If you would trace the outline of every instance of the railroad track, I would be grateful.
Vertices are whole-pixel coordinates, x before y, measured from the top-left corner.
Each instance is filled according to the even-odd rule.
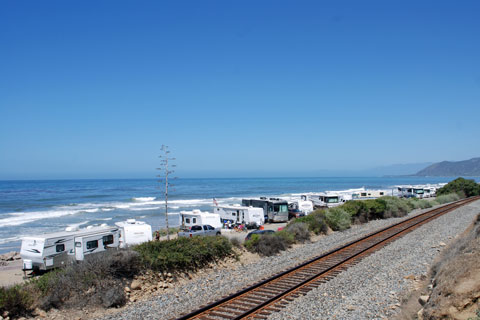
[[[377,231],[294,267],[233,294],[185,315],[181,316],[178,320],[194,319],[213,320],[230,319],[267,319],[267,316],[274,312],[278,312],[297,297],[306,293],[329,280],[350,266],[356,264],[364,257],[376,251],[407,233],[432,220],[444,214],[471,202],[478,200],[480,197],[471,197],[437,208]]]

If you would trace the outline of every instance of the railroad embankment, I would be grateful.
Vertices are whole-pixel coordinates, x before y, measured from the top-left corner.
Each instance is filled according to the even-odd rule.
[[[480,320],[480,213],[468,229],[444,249],[433,265],[427,278],[419,289],[412,292],[408,300],[407,306],[399,318],[404,319],[441,319],[461,319]]]

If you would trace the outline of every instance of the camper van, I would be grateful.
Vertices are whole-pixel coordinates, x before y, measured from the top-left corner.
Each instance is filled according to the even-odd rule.
[[[119,246],[120,231],[120,227],[114,227],[103,224],[99,226],[90,226],[84,229],[80,229],[73,227],[67,227],[65,231],[23,238],[20,253],[23,260],[23,270],[47,270],[62,266],[71,261],[77,260],[78,261],[84,260],[85,256],[95,253],[102,252]]]
[[[261,198],[246,199],[242,199],[242,206],[262,208],[264,216],[265,222],[284,222],[288,221],[288,203],[286,200],[282,200],[278,198],[274,198],[260,197]]]
[[[420,198],[420,199],[424,197],[425,191],[423,187],[413,186],[398,186],[398,193],[399,197],[408,198],[414,197],[416,198]]]
[[[325,193],[314,194],[310,194],[302,195],[301,198],[303,200],[308,200],[312,201],[314,208],[329,208],[338,206],[345,202],[340,194],[328,192],[329,193],[325,192]]]
[[[217,213],[203,212],[197,209],[192,211],[180,211],[180,226],[185,228],[189,228],[196,225],[209,225],[215,228],[221,228],[222,226],[220,215]]]
[[[152,229],[150,225],[142,221],[137,221],[134,219],[127,219],[126,221],[118,222],[114,224],[120,228],[119,245],[120,248],[124,248],[128,245],[133,245],[142,243],[147,242],[152,240]]]
[[[254,223],[258,226],[263,225],[265,222],[264,212],[262,208],[255,207],[249,206],[242,206],[238,204],[231,205],[217,206],[214,208],[214,212],[219,214],[222,221],[225,222],[231,222],[234,224],[243,224],[241,223],[252,224]]]

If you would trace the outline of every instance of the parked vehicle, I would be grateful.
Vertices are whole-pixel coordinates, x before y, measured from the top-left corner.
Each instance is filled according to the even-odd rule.
[[[308,200],[297,200],[290,202],[288,206],[289,215],[289,219],[301,217],[307,215],[312,212],[314,211],[313,205],[312,201]]]
[[[301,198],[303,200],[308,200],[312,201],[314,208],[329,208],[338,206],[344,203],[345,202],[342,197],[342,196],[336,193],[330,192],[325,192],[323,193],[302,195]]]
[[[409,198],[413,197],[422,199],[424,196],[425,191],[423,187],[417,186],[398,186],[398,193],[399,197],[408,198]]]
[[[259,235],[272,234],[276,232],[272,230],[256,230],[247,234],[245,241],[250,240],[253,234]]]
[[[191,227],[197,225],[210,225],[216,228],[221,228],[222,226],[220,215],[218,213],[204,212],[196,209],[192,211],[180,211],[180,227]]]
[[[178,237],[187,237],[206,236],[212,236],[221,235],[221,228],[214,228],[213,226],[209,225],[196,225],[189,228],[182,229],[182,231],[178,232]]]
[[[23,260],[23,270],[40,270],[44,271],[63,266],[73,261],[82,261],[88,255],[106,251],[106,250],[118,248],[121,244],[125,246],[142,242],[148,241],[152,239],[151,226],[142,222],[138,222],[134,220],[128,220],[129,222],[120,223],[120,226],[109,226],[105,224],[97,226],[90,226],[81,229],[77,227],[67,227],[64,231],[34,236],[22,237],[22,241],[20,254]],[[141,236],[139,233],[141,229]]]
[[[286,200],[282,200],[278,198],[273,198],[259,197],[261,198],[246,199],[242,199],[242,205],[255,207],[263,209],[265,222],[284,222],[288,221],[288,203]]]
[[[231,205],[217,206],[214,208],[214,212],[219,214],[222,221],[224,223],[230,222],[234,224],[239,224],[254,225],[260,226],[264,224],[265,222],[264,212],[262,208],[255,207],[249,206],[242,206],[237,204]]]
[[[119,248],[123,248],[129,245],[133,245],[142,243],[147,242],[152,240],[152,229],[150,225],[142,221],[137,221],[134,219],[127,219],[126,221],[118,222],[114,224],[120,228],[119,244]]]

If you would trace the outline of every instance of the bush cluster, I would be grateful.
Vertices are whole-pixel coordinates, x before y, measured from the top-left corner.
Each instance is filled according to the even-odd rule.
[[[8,316],[11,318],[22,316],[28,316],[32,310],[32,296],[25,288],[20,285],[9,287],[0,287],[0,315],[2,315],[6,312],[8,312]]]
[[[476,196],[480,195],[480,184],[476,183],[473,179],[466,179],[459,177],[438,190],[437,191],[437,195],[440,196],[454,193],[458,193],[462,194],[467,197]]]
[[[290,246],[287,239],[285,237],[286,233],[284,231],[283,236],[276,234],[269,234],[261,235],[255,234],[248,240],[244,243],[245,247],[248,251],[257,253],[264,256],[271,256],[285,250]]]
[[[157,271],[177,271],[194,270],[233,254],[233,250],[231,242],[227,238],[220,236],[214,237],[201,237],[185,238],[183,237],[166,241],[154,241],[143,243],[135,247],[134,250],[139,253],[141,263],[148,268]]]
[[[325,218],[325,214],[324,210],[317,210],[304,217],[301,217],[291,221],[289,224],[289,226],[293,224],[302,223],[307,226],[308,230],[316,234],[326,234],[328,230],[328,226]]]
[[[326,211],[325,214],[326,221],[328,225],[332,230],[337,231],[341,231],[345,230],[349,228],[351,224],[351,215],[340,207],[334,207],[336,208],[331,208]]]

